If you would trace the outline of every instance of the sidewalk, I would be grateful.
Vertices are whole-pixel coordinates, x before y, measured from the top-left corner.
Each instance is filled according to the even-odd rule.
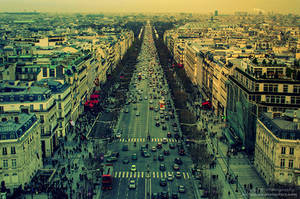
[[[224,185],[224,197],[230,190],[234,194],[236,198],[266,198],[265,196],[261,197],[256,194],[257,189],[265,189],[266,185],[257,173],[255,169],[248,159],[246,154],[241,152],[236,155],[233,155],[229,158],[227,158],[227,154],[228,148],[227,144],[217,139],[222,135],[222,131],[224,127],[224,123],[219,122],[215,124],[213,121],[219,119],[213,116],[209,116],[210,112],[206,113],[203,110],[201,113],[200,120],[198,123],[200,128],[207,128],[209,134],[212,132],[216,132],[215,138],[208,138],[208,145],[211,152],[215,152],[217,159],[217,164],[221,169],[217,172],[221,174]],[[230,178],[235,179],[236,176],[238,183],[230,184],[228,180],[225,180]],[[229,164],[229,169],[228,166],[228,162]],[[238,189],[238,192],[235,191]]]
[[[56,169],[54,176],[48,189],[49,192],[53,189],[53,193],[58,193],[56,192],[61,191],[67,195],[65,198],[77,199],[82,198],[92,198],[92,191],[97,193],[100,188],[95,188],[93,182],[94,184],[96,180],[95,170],[90,170],[86,166],[89,159],[89,153],[93,154],[93,142],[86,140],[79,135],[85,135],[90,130],[91,126],[87,124],[95,118],[89,118],[82,115],[78,121],[76,121],[76,126],[66,135],[67,139],[61,140],[58,148],[53,155],[53,157],[49,158],[44,164],[44,169]],[[45,193],[47,190],[43,190],[43,193],[35,194],[26,194],[22,196],[27,199],[34,198],[41,199],[52,198],[52,194],[50,192],[49,194]],[[86,195],[90,195],[89,197]]]

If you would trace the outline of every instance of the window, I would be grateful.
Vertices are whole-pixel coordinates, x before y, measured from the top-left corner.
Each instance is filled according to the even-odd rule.
[[[288,93],[288,85],[283,85],[283,91],[284,93]]]
[[[30,111],[34,111],[34,105],[32,103],[30,106]]]
[[[300,86],[295,86],[294,84],[293,92],[296,93],[300,93]]]
[[[12,146],[11,149],[11,154],[16,154],[16,151],[14,146]]]
[[[259,91],[259,84],[255,84],[255,91]]]
[[[40,123],[44,123],[44,116],[42,115],[40,115]]]
[[[14,170],[17,166],[16,159],[12,159],[12,167]]]
[[[58,103],[58,108],[61,109],[62,108],[61,103]]]
[[[268,85],[266,84],[264,84],[264,91],[267,92],[268,90]]]
[[[286,152],[286,147],[282,147],[281,150],[281,154],[285,154]]]
[[[285,166],[285,159],[281,159],[280,166],[282,168],[286,167]]]
[[[288,167],[289,169],[293,169],[293,160],[289,160],[289,164]]]
[[[44,135],[45,133],[44,127],[41,127],[41,135]]]
[[[45,67],[43,67],[43,77],[47,77],[48,73],[47,75],[47,68]]]
[[[5,147],[3,147],[2,153],[3,155],[7,155],[7,148]]]
[[[43,104],[40,104],[40,111],[43,111]]]
[[[3,168],[7,169],[8,167],[8,160],[3,160]]]
[[[290,153],[288,154],[293,155],[294,155],[294,148],[291,147],[290,149]]]
[[[54,69],[50,69],[50,73],[49,76],[51,77],[55,77],[55,70]]]

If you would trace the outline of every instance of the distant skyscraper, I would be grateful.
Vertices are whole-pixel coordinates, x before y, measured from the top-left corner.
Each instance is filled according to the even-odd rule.
[[[214,16],[218,16],[218,10],[215,10]]]

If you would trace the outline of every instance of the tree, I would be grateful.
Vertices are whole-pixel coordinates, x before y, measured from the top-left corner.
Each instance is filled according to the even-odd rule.
[[[174,93],[174,101],[176,108],[182,109],[186,107],[187,94],[184,91],[180,90],[175,90]]]
[[[255,57],[252,62],[257,65],[258,63],[257,58]]]
[[[191,112],[186,109],[184,109],[180,111],[180,117],[179,115],[181,123],[194,124],[196,122],[196,118]]]

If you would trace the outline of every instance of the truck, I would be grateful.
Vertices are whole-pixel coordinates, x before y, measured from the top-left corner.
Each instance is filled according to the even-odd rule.
[[[102,179],[102,190],[110,190],[112,189],[113,181],[113,164],[105,164],[103,168]]]

